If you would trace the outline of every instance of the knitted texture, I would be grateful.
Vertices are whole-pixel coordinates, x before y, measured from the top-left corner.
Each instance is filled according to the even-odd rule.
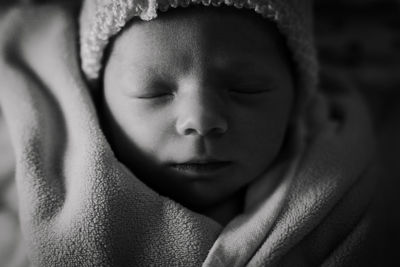
[[[118,34],[128,21],[135,17],[148,21],[156,18],[158,10],[164,12],[170,8],[185,7],[190,5],[217,6],[223,5],[232,6],[239,9],[244,8],[252,10],[264,17],[276,22],[279,30],[284,35],[296,65],[298,88],[304,92],[299,95],[304,99],[308,97],[315,89],[317,81],[317,73],[318,67],[314,45],[312,27],[311,0],[193,0],[91,0],[85,2],[82,9],[80,20],[80,32],[82,68],[87,78],[91,82],[98,80],[102,65],[102,60],[105,48],[110,43],[110,38]]]

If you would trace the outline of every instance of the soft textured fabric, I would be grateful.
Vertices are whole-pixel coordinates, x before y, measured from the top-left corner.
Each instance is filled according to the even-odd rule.
[[[98,80],[103,66],[103,55],[112,38],[116,35],[134,18],[139,18],[143,20],[152,20],[157,18],[159,11],[165,12],[169,9],[186,7],[196,5],[216,7],[221,6],[231,6],[238,9],[249,9],[274,22],[286,40],[296,66],[298,89],[301,94],[300,102],[305,102],[315,90],[317,82],[317,73],[318,67],[313,37],[312,6],[312,0],[286,0],[282,1],[270,0],[150,0],[86,0],[83,6],[80,18],[80,51],[82,62],[82,68],[88,80],[95,84]]]
[[[0,106],[0,266],[9,267],[22,267],[29,266],[25,253],[23,245],[18,216],[18,202],[16,188],[14,180],[14,165],[15,165],[13,152],[10,140]]]
[[[11,135],[16,157],[16,177],[19,200],[19,210],[22,230],[30,262],[36,266],[200,266],[276,266],[357,266],[365,255],[364,251],[371,223],[370,204],[373,198],[375,178],[373,167],[374,142],[368,113],[358,94],[347,90],[336,90],[335,85],[324,93],[316,94],[309,107],[306,121],[307,131],[302,134],[298,153],[281,159],[264,175],[250,185],[247,191],[245,210],[224,227],[204,216],[193,212],[148,188],[116,159],[102,132],[90,92],[79,66],[78,33],[75,15],[66,8],[54,5],[20,8],[10,11],[0,22],[0,101]]]

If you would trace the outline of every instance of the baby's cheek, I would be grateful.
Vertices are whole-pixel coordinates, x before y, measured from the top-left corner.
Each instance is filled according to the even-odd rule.
[[[170,119],[164,114],[159,114],[156,116],[144,116],[137,113],[131,121],[130,130],[130,137],[133,142],[140,150],[153,158],[157,158],[161,155],[163,150],[171,141],[172,129],[171,125],[172,123]]]
[[[259,113],[262,114],[256,117],[254,113],[252,118],[242,123],[242,127],[238,127],[239,131],[237,135],[237,144],[242,144],[238,147],[238,151],[246,165],[257,174],[258,173],[266,169],[272,161],[276,158],[280,151],[284,141],[287,125],[287,118],[278,118],[278,115]]]

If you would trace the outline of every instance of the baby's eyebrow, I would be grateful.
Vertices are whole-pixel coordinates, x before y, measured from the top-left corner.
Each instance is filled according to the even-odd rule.
[[[273,66],[269,66],[264,62],[257,60],[256,61],[245,58],[239,57],[238,58],[234,57],[235,58],[230,58],[219,60],[212,66],[210,70],[215,72],[229,76],[230,74],[234,77],[240,76],[244,74],[251,76],[258,76],[256,77],[262,76],[266,78],[269,76],[274,76],[269,73],[274,70]]]
[[[160,79],[166,80],[170,80],[171,76],[169,72],[167,72],[163,69],[162,64],[151,65],[143,64],[142,62],[136,61],[131,61],[133,62],[129,62],[127,69],[132,75],[138,74],[141,75],[150,76],[150,74],[152,78],[156,77]],[[138,72],[138,70],[142,70]],[[149,78],[151,77],[147,77],[145,78]]]
[[[250,82],[254,82],[261,81],[272,86],[276,86],[278,82],[274,74],[275,70],[275,66],[269,65],[261,60],[252,60],[248,58],[244,57],[233,57],[229,58],[226,58],[215,64],[208,70],[211,72],[217,74],[218,79],[222,81],[226,81],[238,79],[242,80],[245,79]]]

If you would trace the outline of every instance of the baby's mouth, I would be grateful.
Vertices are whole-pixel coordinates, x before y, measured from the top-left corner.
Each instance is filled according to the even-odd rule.
[[[170,164],[170,167],[179,172],[184,173],[198,175],[203,175],[216,173],[225,169],[230,166],[231,166],[232,162],[228,161],[210,160],[193,160],[185,162]]]

